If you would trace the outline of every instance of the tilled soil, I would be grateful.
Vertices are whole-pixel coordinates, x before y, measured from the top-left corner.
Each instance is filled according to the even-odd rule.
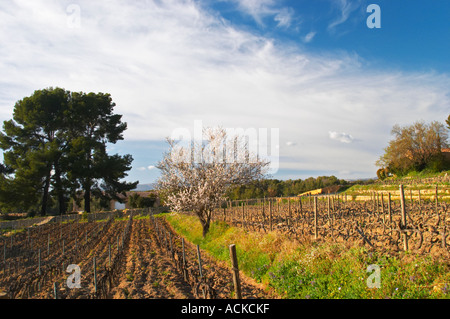
[[[196,246],[186,241],[184,243],[185,250],[181,249],[182,239],[163,218],[143,218],[138,217],[123,221],[114,221],[97,225],[87,223],[78,225],[73,237],[61,237],[66,240],[64,259],[58,246],[54,248],[50,256],[54,262],[48,267],[44,265],[41,276],[36,276],[35,269],[31,266],[30,271],[23,271],[11,278],[12,282],[23,279],[26,284],[19,286],[20,290],[15,291],[14,298],[53,299],[56,293],[58,299],[86,299],[97,298],[120,299],[183,299],[206,298],[229,299],[234,297],[234,289],[231,269],[227,263],[218,261],[208,255],[205,251],[201,250],[202,273],[200,277],[198,258]],[[242,298],[275,298],[265,292],[264,288],[240,273]],[[70,289],[65,282],[70,278],[65,268],[70,264],[79,265],[80,279],[80,287]],[[63,229],[56,226],[57,233],[66,236],[68,231],[66,224]],[[52,232],[52,242],[61,236]],[[186,261],[184,267],[182,262],[183,250]],[[49,238],[45,232],[39,239]],[[98,274],[94,278],[93,264]],[[3,280],[8,283],[8,275]],[[74,237],[79,241],[74,244]],[[43,258],[48,258],[44,251]],[[98,227],[93,230],[93,225]]]
[[[137,219],[133,221],[130,243],[127,249],[125,262],[118,285],[111,290],[108,298],[121,299],[191,299],[195,298],[190,285],[185,281],[182,273],[177,267],[169,252],[164,247],[159,245],[154,231],[149,220]],[[231,271],[228,266],[218,262],[211,258],[204,252],[201,253],[205,271],[214,278],[214,288],[216,292],[216,298],[227,299],[232,297],[233,288]],[[242,298],[269,298],[262,288],[241,275]],[[186,243],[187,249],[192,253],[187,253],[188,257],[193,257],[193,245]],[[168,225],[164,223],[168,229]]]
[[[212,257],[205,251],[201,250],[203,272],[212,279],[214,289],[216,294],[216,298],[221,299],[226,299],[233,298],[234,294],[234,289],[231,269],[229,265],[223,261],[219,261]],[[258,298],[278,298],[271,292],[267,292],[262,284],[256,283],[253,279],[249,278],[240,272],[239,276],[240,278],[241,292],[242,298],[247,299]],[[192,260],[197,260],[196,247],[192,244],[186,241],[186,251],[187,259]],[[173,237],[177,237],[177,234],[170,225],[163,219],[160,221],[168,231],[171,232]]]
[[[151,234],[148,221],[140,219],[133,221],[130,243],[126,255],[126,262],[117,286],[112,289],[110,293],[110,298],[119,299],[165,299],[174,298],[179,299],[194,298],[190,286],[185,283],[182,275],[178,273],[170,258],[163,252]]]

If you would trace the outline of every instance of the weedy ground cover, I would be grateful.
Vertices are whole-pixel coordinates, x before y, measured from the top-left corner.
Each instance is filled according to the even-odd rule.
[[[426,298],[450,298],[450,261],[442,256],[429,255],[421,256],[406,252],[395,254],[388,254],[370,250],[366,247],[321,241],[298,242],[279,232],[253,232],[218,221],[213,222],[209,233],[203,238],[201,225],[195,216],[191,216],[173,213],[165,216],[167,220],[179,234],[208,252],[217,259],[230,262],[228,245],[236,244],[240,270],[248,276],[264,284],[268,289],[272,289],[283,298],[297,299],[310,298],[344,299],[393,298],[407,299]],[[367,271],[369,265],[378,265],[380,270],[379,276],[380,288],[370,288],[368,283],[373,281],[374,272]]]

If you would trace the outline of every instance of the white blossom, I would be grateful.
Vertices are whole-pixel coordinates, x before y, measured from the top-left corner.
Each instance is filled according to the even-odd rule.
[[[269,167],[269,162],[260,158],[254,153],[249,151],[248,143],[244,136],[228,136],[226,131],[222,128],[207,128],[203,130],[204,141],[196,141],[188,145],[178,145],[174,140],[168,139],[169,149],[157,167],[161,170],[161,176],[158,181],[158,190],[167,196],[166,203],[172,210],[180,212],[191,211],[198,216],[203,228],[204,237],[209,229],[212,211],[225,200],[224,196],[227,188],[233,185],[245,184],[264,177]]]

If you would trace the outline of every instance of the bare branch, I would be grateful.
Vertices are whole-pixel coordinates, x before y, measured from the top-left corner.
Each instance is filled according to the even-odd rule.
[[[202,224],[205,236],[208,229],[212,210],[223,202],[226,190],[230,185],[245,184],[263,178],[267,172],[270,163],[261,159],[255,154],[249,150],[249,145],[244,136],[228,136],[226,130],[220,128],[206,128],[203,132],[206,141],[195,141],[187,145],[179,145],[174,141],[167,138],[170,148],[157,167],[161,170],[161,176],[158,182],[158,188],[167,194],[167,203],[174,211],[193,211],[199,218]]]

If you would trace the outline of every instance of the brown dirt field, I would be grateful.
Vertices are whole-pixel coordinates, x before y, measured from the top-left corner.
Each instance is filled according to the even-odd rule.
[[[179,299],[194,298],[190,288],[184,281],[183,276],[179,273],[169,257],[165,254],[157,244],[150,231],[150,227],[148,221],[144,220],[135,220],[132,227],[131,238],[126,255],[126,263],[123,268],[119,283],[110,293],[110,298],[117,299],[168,299],[172,298]]]
[[[127,248],[126,259],[118,285],[111,290],[109,298],[118,299],[191,299],[195,298],[190,285],[185,281],[182,273],[176,266],[175,262],[165,248],[159,246],[156,237],[149,220],[137,219],[133,221],[130,243]],[[219,263],[202,251],[202,259],[205,271],[211,276],[213,276],[214,288],[219,299],[228,299],[232,297],[233,288],[231,271],[225,263]],[[241,274],[242,298],[269,298],[265,292],[262,286],[247,278]],[[186,243],[188,257],[194,250],[192,244]]]
[[[7,288],[9,284],[16,282],[20,284],[15,288],[13,298],[54,299],[53,283],[56,283],[58,299],[87,299],[96,298],[119,299],[190,299],[210,297],[218,299],[231,299],[234,295],[234,289],[231,270],[227,263],[218,261],[208,255],[206,251],[201,250],[203,279],[199,280],[198,258],[196,246],[185,241],[186,265],[182,267],[181,238],[163,218],[137,218],[127,221],[122,220],[99,224],[84,223],[51,227],[46,233],[34,232],[36,247],[46,247],[47,238],[51,238],[53,245],[48,256],[45,248],[42,256],[42,261],[52,260],[51,265],[42,267],[42,275],[36,277],[36,267],[33,263],[27,268],[17,267],[20,272],[16,272],[16,264],[9,270],[2,269],[1,283]],[[273,298],[264,287],[240,273],[242,295],[243,299],[258,298]],[[69,276],[65,270],[68,264],[80,265],[81,288],[68,288],[66,282]],[[94,286],[93,256],[96,260],[97,293]],[[65,256],[61,255],[61,250],[57,241],[65,239]],[[17,238],[17,245],[24,246],[27,239],[24,234],[21,239]],[[166,235],[172,239],[172,252],[167,244]],[[108,261],[108,246],[110,247],[111,261]],[[75,249],[75,237],[77,241],[79,249]],[[123,239],[119,252],[119,238]],[[72,227],[77,230],[70,233]],[[12,257],[8,260],[16,261]]]

